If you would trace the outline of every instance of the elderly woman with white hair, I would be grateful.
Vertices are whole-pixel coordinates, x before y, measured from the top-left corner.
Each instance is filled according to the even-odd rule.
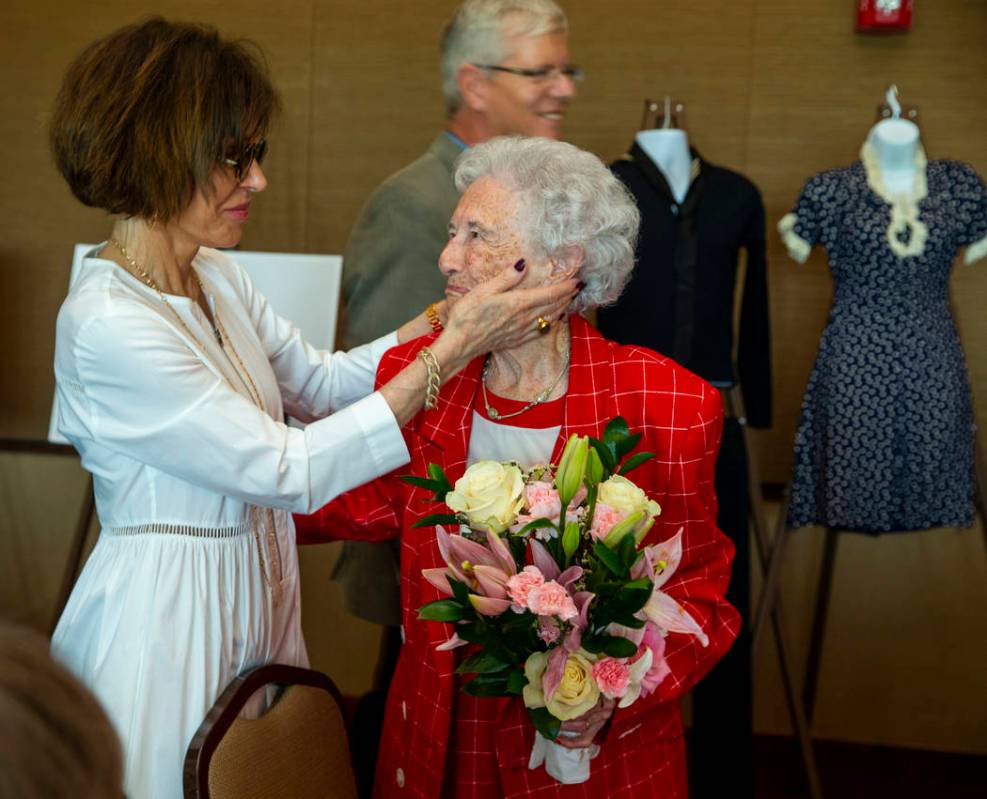
[[[677,702],[724,654],[738,631],[738,614],[724,599],[732,553],[732,544],[717,530],[713,476],[722,416],[719,393],[702,380],[656,352],[607,341],[579,313],[615,301],[630,276],[639,216],[630,195],[597,158],[570,145],[544,139],[500,138],[472,148],[460,159],[455,178],[462,195],[449,226],[449,240],[438,265],[447,278],[447,303],[451,306],[506,263],[526,261],[525,285],[547,285],[577,276],[584,285],[565,316],[537,321],[543,334],[531,342],[479,358],[443,386],[436,406],[419,414],[403,429],[413,458],[411,472],[424,475],[429,463],[439,463],[452,481],[477,460],[515,460],[526,466],[556,461],[571,434],[601,436],[605,424],[618,414],[643,435],[641,448],[658,456],[635,471],[635,481],[663,508],[648,541],[665,540],[683,527],[683,561],[665,589],[699,622],[710,643],[704,649],[693,636],[669,634],[665,654],[670,671],[651,695],[621,710],[605,697],[582,717],[565,722],[559,744],[575,749],[600,744],[588,782],[562,786],[542,768],[527,768],[535,733],[520,699],[477,699],[458,690],[463,678],[455,673],[458,652],[436,650],[452,632],[444,625],[416,620],[416,608],[441,596],[421,575],[421,569],[443,565],[432,527],[413,527],[430,509],[426,493],[389,476],[339,498],[315,515],[298,518],[300,541],[401,538],[402,611],[404,643],[389,696],[376,777],[375,796],[462,797],[564,796],[569,797],[686,797],[685,750]],[[377,381],[385,381],[429,346],[428,336],[392,349],[381,362]]]

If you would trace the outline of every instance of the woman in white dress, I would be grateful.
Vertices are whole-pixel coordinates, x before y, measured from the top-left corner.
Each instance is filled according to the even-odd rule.
[[[524,263],[517,263],[455,305],[430,353],[372,394],[376,366],[386,348],[432,330],[424,314],[389,336],[348,353],[325,354],[308,346],[289,322],[277,316],[231,257],[217,250],[238,244],[254,195],[264,189],[265,134],[279,101],[256,52],[207,28],[153,19],[122,29],[88,47],[68,69],[53,115],[51,141],[56,163],[78,200],[116,215],[109,240],[91,252],[58,317],[55,359],[60,431],[73,443],[93,477],[101,533],[53,636],[53,652],[95,691],[123,739],[128,797],[180,797],[183,756],[188,742],[219,693],[238,673],[267,662],[308,663],[300,627],[298,571],[290,511],[314,511],[338,494],[404,464],[410,459],[400,429],[444,381],[481,352],[537,336],[537,318],[559,316],[576,291],[575,282],[550,290],[506,291],[524,276]],[[310,423],[303,431],[285,426],[285,413]]]

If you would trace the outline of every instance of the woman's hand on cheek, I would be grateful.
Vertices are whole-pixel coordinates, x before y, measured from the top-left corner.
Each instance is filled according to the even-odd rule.
[[[454,304],[449,313],[447,329],[450,334],[463,337],[465,349],[472,358],[491,351],[510,349],[535,338],[539,335],[538,317],[555,322],[564,313],[580,288],[575,278],[552,285],[528,289],[517,288],[526,271],[523,260],[503,270],[497,275],[479,284]]]

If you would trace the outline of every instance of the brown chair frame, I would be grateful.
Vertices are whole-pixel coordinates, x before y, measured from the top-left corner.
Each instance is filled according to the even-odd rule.
[[[209,799],[210,795],[208,781],[209,769],[213,755],[226,733],[239,716],[246,703],[257,690],[268,685],[288,686],[301,685],[323,690],[330,693],[343,715],[342,695],[331,678],[319,671],[281,664],[268,664],[257,668],[235,678],[222,693],[208,713],[188,746],[184,763],[183,782],[185,799]]]

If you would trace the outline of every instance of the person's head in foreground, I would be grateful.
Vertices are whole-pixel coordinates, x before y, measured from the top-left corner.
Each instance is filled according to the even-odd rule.
[[[6,623],[0,623],[0,796],[26,799],[121,799],[123,774],[121,749],[114,730],[104,711],[89,691],[50,655],[48,641],[38,633]]]
[[[452,128],[470,144],[496,136],[510,134],[560,138],[565,114],[576,92],[576,83],[583,73],[570,62],[568,47],[568,22],[562,9],[551,0],[468,0],[460,6],[444,31],[441,44],[441,70],[443,91]]]

